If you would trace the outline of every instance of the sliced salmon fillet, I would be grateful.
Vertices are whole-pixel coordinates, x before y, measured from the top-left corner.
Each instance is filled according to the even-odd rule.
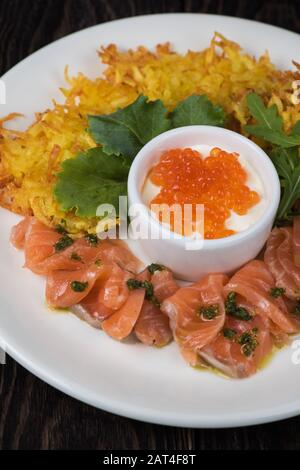
[[[274,276],[276,280],[276,285],[285,288],[286,292],[285,294],[291,299],[297,300],[300,296],[300,268],[295,263],[294,258],[293,235],[293,229],[289,227],[283,227],[277,230],[273,230],[269,242],[268,240],[265,256],[265,261]]]
[[[31,224],[34,218],[30,216],[25,217],[25,218],[12,228],[11,232],[10,241],[12,245],[18,249],[20,249],[24,248],[25,243],[26,235]]]
[[[99,329],[103,328],[102,327],[102,320],[97,317],[96,315],[94,316],[87,311],[82,305],[83,304],[76,304],[73,306],[69,307],[69,310],[76,316],[81,320],[87,323],[94,328]]]
[[[141,311],[135,326],[134,331],[138,339],[143,343],[148,345],[160,347],[164,346],[170,342],[173,337],[169,324],[169,320],[167,316],[161,311],[159,307],[155,306],[151,301],[145,300],[142,307]]]
[[[273,346],[273,341],[268,326],[268,321],[256,314],[251,321],[243,321],[227,316],[225,321],[224,328],[213,341],[202,349],[199,354],[204,363],[218,369],[228,376],[235,378],[244,378],[254,374],[263,363],[264,359],[271,353]],[[225,331],[235,333],[233,337],[229,338],[224,336]],[[253,353],[249,348],[249,344],[257,344],[253,348]],[[247,343],[247,336],[252,342],[253,340],[257,343]],[[244,335],[245,339],[242,341]]]
[[[269,327],[270,333],[272,337],[273,342],[276,347],[281,348],[289,344],[290,342],[290,338],[288,334],[281,330],[279,326],[274,323],[270,320],[269,323]]]
[[[128,279],[132,278],[132,274],[129,272],[121,268],[118,264],[114,263],[111,270],[110,275],[104,284],[101,288],[99,294],[99,301],[105,306],[110,309],[114,310],[118,310],[127,300],[129,295],[129,291],[126,283]]]
[[[139,317],[134,330],[138,339],[145,344],[161,347],[169,343],[172,339],[173,335],[169,325],[169,318],[159,307],[148,300],[145,300]],[[162,270],[156,270],[151,276],[147,267],[143,272],[139,274],[137,278],[142,281],[146,280],[152,283],[154,298],[160,303],[168,297],[175,293],[179,288],[173,277],[172,272],[165,268]]]
[[[277,298],[272,297],[270,293],[271,289],[275,286],[275,281],[272,275],[269,271],[266,264],[263,261],[255,260],[250,262],[234,274],[224,289],[226,295],[231,292],[235,292],[241,296],[255,308],[256,313],[265,318],[269,318],[286,333],[292,333],[297,331],[297,325],[287,309],[284,301],[281,297]]]
[[[271,233],[267,242],[266,248],[264,256],[264,260],[268,268],[274,277],[275,281],[277,287],[283,287],[285,290],[285,295],[292,299],[295,299],[297,291],[297,285],[295,281],[289,272],[284,268],[278,255],[278,250],[281,246],[281,254],[282,252],[282,243],[284,251],[289,249],[287,243],[289,238],[288,236],[288,232],[284,231],[279,228],[274,228]]]
[[[50,307],[59,308],[66,308],[79,303],[86,297],[93,287],[97,279],[102,275],[106,275],[104,264],[99,267],[95,265],[90,266],[81,270],[73,271],[58,270],[53,271],[47,276],[46,285],[46,301]],[[75,291],[72,287],[73,282],[86,284],[85,288],[81,291]]]
[[[107,243],[106,247],[103,253],[103,260],[106,262],[114,262],[118,264],[124,269],[130,272],[135,274],[139,272],[142,267],[141,261],[135,256],[133,254],[127,246],[122,240],[108,239],[109,240],[100,242],[104,244]]]
[[[72,270],[81,270],[84,266],[99,260],[105,263],[110,263],[114,262],[118,264],[123,268],[135,273],[140,269],[141,265],[140,261],[134,256],[123,242],[116,240],[101,240],[94,246],[86,239],[82,237],[69,246],[57,252],[54,245],[64,236],[55,230],[46,226],[33,217],[27,217],[12,229],[11,240],[12,244],[18,248],[25,248],[25,265],[35,273],[47,275],[52,271],[57,269]]]
[[[89,242],[84,237],[77,240],[70,246],[64,250],[51,256],[44,261],[44,273],[46,274],[56,269],[64,269],[73,270],[82,269],[82,265],[88,265],[95,262],[102,262],[106,264],[116,263],[126,270],[128,266],[132,269],[136,269],[140,266],[135,263],[135,256],[130,258],[130,254],[125,246],[115,244],[110,241],[111,240],[99,241],[96,246],[91,246]]]
[[[137,280],[144,282],[142,281],[148,281],[150,282],[151,277],[150,273],[146,267],[144,270],[140,272],[137,276],[135,276]]]
[[[11,238],[12,244],[18,248],[25,248],[25,266],[37,274],[44,274],[44,260],[55,253],[55,244],[61,237],[61,235],[38,221],[33,217],[26,217],[12,229]]]
[[[155,298],[160,302],[163,302],[167,298],[173,295],[179,288],[179,286],[174,279],[173,274],[169,269],[165,268],[162,270],[158,270],[154,272],[151,276],[151,282],[153,286],[154,294]]]
[[[45,274],[44,265],[45,259],[55,254],[55,244],[61,239],[62,235],[33,218],[26,235],[25,246],[25,262],[24,266],[37,274]]]
[[[293,231],[290,227],[285,227],[280,229],[284,234],[284,240],[278,248],[277,252],[278,254],[278,258],[285,272],[288,272],[290,276],[296,284],[296,289],[294,298],[297,299],[300,297],[300,268],[296,265],[294,261],[293,248]]]
[[[117,340],[122,340],[130,335],[136,323],[141,311],[143,304],[145,296],[145,289],[137,289],[132,291],[131,291],[126,301],[120,309],[103,321],[102,326],[103,330],[110,336]]]
[[[95,246],[91,246],[85,238],[81,238],[73,242],[73,244],[60,252],[54,254],[45,259],[42,267],[44,275],[46,275],[52,271],[64,269],[65,270],[79,270],[83,269],[83,267],[101,260],[100,255],[102,247]]]
[[[300,268],[300,217],[294,217],[293,222],[293,256],[295,265]]]
[[[106,275],[102,275],[98,278],[93,287],[86,297],[81,301],[81,306],[93,319],[97,319],[101,322],[107,318],[115,312],[113,309],[109,308],[103,303],[99,297],[100,292],[107,277]],[[108,276],[109,276],[111,272],[109,269]]]
[[[198,364],[198,354],[201,349],[212,341],[223,327],[225,320],[225,311],[223,293],[223,287],[228,280],[227,276],[220,274],[212,274],[205,277],[198,282],[189,286],[180,288],[174,295],[167,299],[162,304],[162,311],[169,316],[175,339],[179,345],[182,353],[186,360],[192,365]],[[216,308],[216,315],[210,319],[205,318],[201,310],[212,306]]]

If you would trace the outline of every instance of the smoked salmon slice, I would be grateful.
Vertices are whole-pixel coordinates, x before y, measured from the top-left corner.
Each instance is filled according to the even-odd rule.
[[[102,326],[103,330],[110,336],[117,340],[122,340],[130,335],[136,323],[141,311],[143,304],[145,296],[145,289],[137,289],[130,292],[128,297],[126,301],[120,309],[103,321]]]
[[[74,240],[63,231],[49,228],[33,217],[27,217],[12,229],[11,241],[14,246],[25,250],[25,266],[38,274],[46,275],[46,300],[51,308],[68,308],[80,318],[97,328],[101,328],[114,339],[121,341],[133,333],[143,344],[160,347],[169,343],[174,337],[185,360],[192,366],[214,367],[230,377],[239,378],[248,377],[258,371],[274,347],[288,344],[290,334],[300,330],[300,268],[297,264],[300,258],[300,218],[296,219],[293,227],[274,228],[268,241],[263,261],[253,260],[235,273],[230,280],[223,274],[210,274],[194,284],[180,288],[169,269],[154,263],[141,271],[141,263],[122,242],[111,240],[99,240],[93,235]]]
[[[134,333],[141,342],[147,345],[161,347],[167,345],[173,338],[173,336],[169,324],[168,316],[161,312],[160,308],[156,306],[151,302],[147,300],[145,300],[139,316],[134,329]]]
[[[266,264],[263,261],[255,260],[250,262],[234,274],[224,289],[226,295],[232,292],[237,293],[253,306],[255,312],[265,318],[268,318],[281,328],[281,330],[287,333],[293,333],[297,331],[297,326],[287,309],[283,299],[280,297],[276,298],[271,296],[271,289],[275,287],[275,281],[272,275],[269,271]]]
[[[25,243],[26,235],[28,231],[29,227],[33,220],[33,217],[29,216],[27,216],[20,222],[12,228],[11,232],[10,241],[13,246],[18,249],[20,249],[24,248]]]
[[[169,325],[169,317],[161,311],[159,304],[168,297],[175,293],[175,292],[179,287],[175,281],[170,270],[155,264],[157,268],[151,275],[153,264],[152,267],[148,267],[137,276],[137,279],[141,281],[147,281],[152,284],[154,300],[158,305],[154,304],[153,301],[145,300],[138,319],[134,329],[135,334],[140,341],[145,344],[160,347],[164,346],[174,339]]]
[[[99,298],[99,294],[102,286],[103,286],[103,279],[98,279],[95,283],[92,289],[88,294],[81,302],[82,307],[93,319],[97,319],[100,323],[107,318],[115,312],[113,309],[109,308],[101,302]]]
[[[273,341],[268,326],[268,322],[263,318],[256,314],[251,321],[243,321],[227,316],[223,329],[212,342],[203,348],[199,353],[200,358],[204,361],[204,365],[207,364],[219,370],[226,375],[233,378],[244,378],[253,375],[260,367],[267,356],[271,353],[273,346]]]
[[[124,269],[130,272],[135,274],[139,272],[142,267],[141,261],[135,256],[133,254],[122,240],[108,239],[99,242],[105,246],[105,250],[103,250],[103,261],[111,263],[112,262],[117,264]]]
[[[295,298],[295,294],[297,291],[297,286],[295,282],[289,273],[284,269],[278,256],[278,250],[286,238],[287,233],[282,231],[280,228],[274,228],[271,233],[267,242],[266,248],[264,256],[264,260],[269,270],[275,278],[275,282],[277,287],[283,287],[285,290],[285,295],[293,299]]]
[[[220,274],[212,274],[205,277],[198,282],[189,286],[180,288],[174,295],[164,301],[161,308],[169,317],[172,330],[176,341],[179,345],[182,353],[186,360],[192,365],[197,365],[198,361],[198,354],[201,349],[212,341],[223,327],[225,320],[225,310],[223,292],[223,287],[228,280],[227,276]]]
[[[101,275],[105,275],[105,269],[104,265],[99,266],[93,265],[81,270],[73,271],[57,270],[50,273],[47,278],[46,283],[46,300],[49,306],[55,308],[66,308],[79,303],[86,297],[93,287],[96,281]]]
[[[99,240],[95,246],[91,245],[87,239],[83,237],[77,240],[70,246],[61,252],[47,258],[44,263],[44,275],[56,269],[65,269],[72,270],[81,269],[83,265],[88,265],[95,262],[102,262],[107,264],[118,263],[122,268],[127,269],[128,267],[132,270],[138,269],[139,265],[133,255],[131,257],[126,247],[121,245],[113,244],[108,240],[103,241]]]
[[[285,295],[291,299],[297,300],[300,296],[300,268],[295,264],[294,257],[293,234],[293,229],[290,227],[284,227],[280,228],[275,228],[272,232],[267,243],[264,259],[269,269],[275,278],[276,286],[285,288]]]
[[[74,241],[66,234],[59,233],[54,229],[50,228],[39,222],[33,217],[27,217],[14,227],[12,231],[11,238],[12,244],[18,248],[25,248],[25,266],[37,274],[48,275],[51,271],[60,269],[69,270],[81,270],[84,265],[88,265],[96,261],[107,263],[118,263],[121,267],[134,273],[138,272],[141,265],[140,261],[132,254],[125,244],[120,241],[103,240],[98,240],[95,235],[92,244],[87,236]]]
[[[293,256],[295,265],[300,268],[300,217],[294,217],[293,222]]]
[[[25,262],[24,267],[26,267],[37,274],[44,274],[44,263],[45,259],[55,254],[55,244],[61,239],[61,235],[52,229],[39,222],[36,218],[31,218],[30,222],[27,226],[27,230],[25,236],[25,241],[24,245],[25,253]]]
[[[173,274],[169,269],[165,268],[161,270],[156,270],[151,276],[151,282],[153,286],[154,294],[155,298],[160,302],[173,295],[179,288],[179,286],[174,279]]]
[[[132,278],[132,274],[129,272],[121,268],[115,263],[114,263],[112,267],[110,275],[101,288],[99,294],[99,300],[103,305],[109,309],[114,310],[118,310],[127,300],[129,295],[129,291],[126,283],[128,279]]]

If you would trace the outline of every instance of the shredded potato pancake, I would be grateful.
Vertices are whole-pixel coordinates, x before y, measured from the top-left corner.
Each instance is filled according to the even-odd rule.
[[[238,44],[231,42],[219,34],[215,34],[208,49],[199,52],[189,51],[183,56],[172,51],[169,44],[158,45],[154,53],[141,46],[137,49],[121,52],[114,44],[100,50],[99,54],[102,60],[107,66],[103,77],[91,80],[81,74],[70,79],[66,70],[67,87],[61,90],[66,99],[63,105],[54,103],[52,108],[36,115],[35,122],[24,132],[14,131],[4,128],[7,121],[21,116],[14,113],[0,120],[0,205],[21,214],[34,214],[36,218],[49,226],[59,224],[64,219],[68,232],[75,234],[95,231],[98,219],[79,217],[73,212],[62,212],[53,196],[53,186],[62,161],[73,157],[79,152],[96,146],[95,142],[86,130],[88,114],[109,114],[132,103],[140,94],[144,94],[151,100],[161,99],[170,111],[180,101],[193,94],[206,94],[213,103],[221,105],[229,116],[231,129],[243,133],[243,126],[251,122],[245,98],[251,90],[261,96],[267,105],[276,104],[280,115],[283,119],[285,130],[289,131],[300,117],[300,105],[293,105],[291,98],[293,91],[292,82],[300,77],[299,65],[295,63],[296,71],[278,71],[271,62],[267,53],[257,59],[244,53]]]

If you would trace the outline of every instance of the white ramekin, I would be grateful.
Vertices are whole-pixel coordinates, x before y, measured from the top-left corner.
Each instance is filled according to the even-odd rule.
[[[130,169],[128,180],[128,193],[129,209],[132,204],[139,204],[141,208],[139,216],[144,224],[151,224],[154,231],[159,229],[163,233],[169,230],[161,226],[156,218],[151,216],[148,207],[143,203],[142,192],[142,187],[150,169],[159,159],[162,152],[172,148],[184,148],[199,145],[207,145],[217,147],[230,152],[236,152],[244,156],[255,169],[264,186],[267,202],[264,214],[252,225],[247,229],[231,236],[225,238],[203,241],[201,249],[186,250],[188,240],[184,237],[164,239],[139,238],[134,242],[141,244],[140,248],[151,261],[160,263],[170,268],[178,278],[190,281],[195,281],[205,274],[215,272],[230,273],[257,256],[265,243],[271,230],[279,203],[280,197],[280,182],[276,171],[270,159],[263,150],[250,140],[239,134],[223,128],[208,126],[187,126],[168,131],[154,138],[143,147],[134,160]]]

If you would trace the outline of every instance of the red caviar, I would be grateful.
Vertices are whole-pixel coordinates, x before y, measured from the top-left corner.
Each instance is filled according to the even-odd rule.
[[[214,147],[206,158],[201,158],[200,152],[187,148],[177,148],[163,152],[159,162],[151,170],[149,176],[152,183],[160,187],[160,191],[155,198],[151,200],[150,204],[166,204],[170,206],[177,203],[182,207],[186,204],[192,204],[194,209],[196,204],[204,204],[204,238],[211,239],[225,237],[236,233],[226,228],[226,221],[231,215],[231,210],[240,215],[246,214],[250,208],[259,202],[260,198],[259,194],[251,189],[246,185],[247,173],[238,160],[238,154],[228,152]],[[192,221],[195,225],[196,213],[193,209]],[[174,222],[172,218],[171,227],[174,231]]]

